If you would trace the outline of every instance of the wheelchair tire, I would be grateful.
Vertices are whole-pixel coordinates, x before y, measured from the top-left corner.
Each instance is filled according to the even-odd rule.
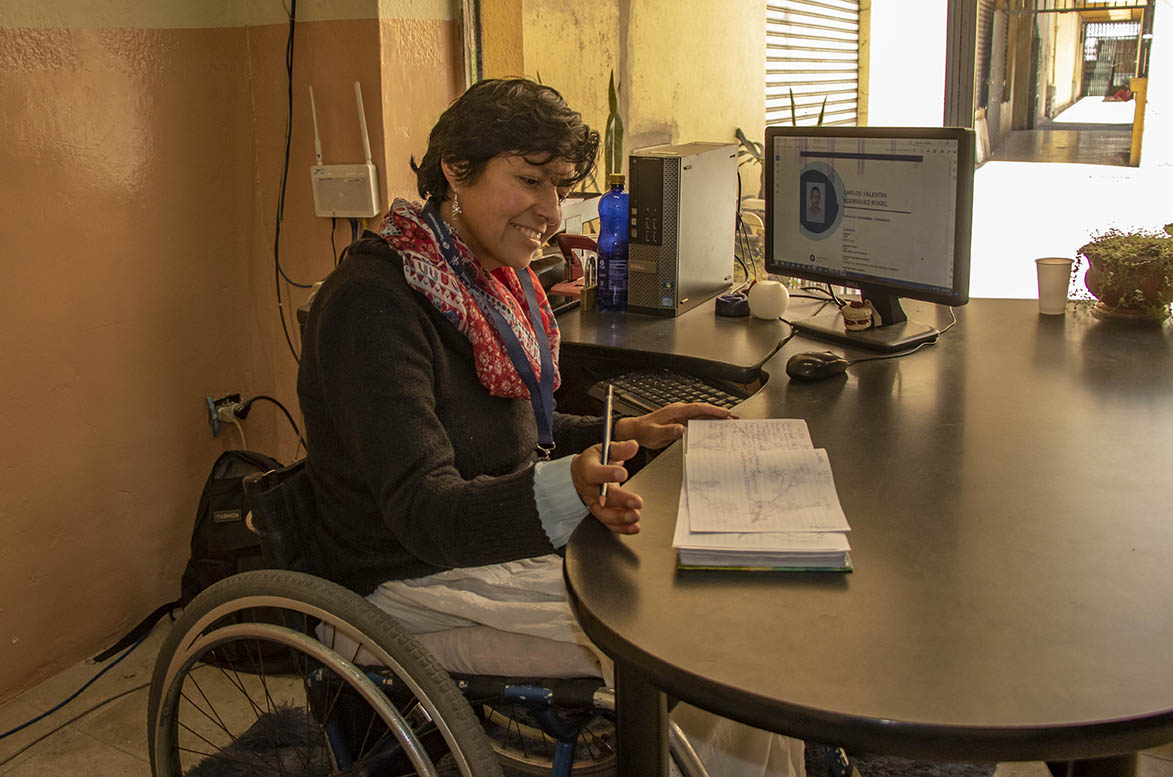
[[[211,586],[190,603],[163,644],[156,663],[148,703],[148,744],[153,777],[202,777],[209,774],[286,775],[340,775],[345,774],[501,777],[501,769],[474,713],[447,673],[388,615],[353,592],[320,578],[284,570],[264,570],[236,575]],[[351,639],[356,647],[343,655],[313,636],[318,622]],[[276,645],[301,671],[286,675],[266,674],[266,662],[257,658],[272,655]],[[249,658],[238,669],[226,655]],[[361,667],[355,664],[361,648],[365,654]]]

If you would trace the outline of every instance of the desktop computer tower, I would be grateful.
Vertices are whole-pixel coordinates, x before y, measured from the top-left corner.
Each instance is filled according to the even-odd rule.
[[[738,186],[737,145],[728,143],[696,142],[687,144],[656,146],[639,150],[629,155],[628,311],[674,317],[728,289],[732,283]]]

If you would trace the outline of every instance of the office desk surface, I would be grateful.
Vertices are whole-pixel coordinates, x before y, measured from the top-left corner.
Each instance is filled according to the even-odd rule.
[[[715,301],[709,300],[682,317],[672,318],[593,311],[584,312],[576,310],[559,317],[564,354],[572,359],[575,349],[612,349],[649,354],[663,366],[688,370],[687,361],[697,362],[703,372],[738,382],[752,382],[762,362],[789,330],[783,323],[747,317],[739,318],[718,317],[714,313]]]
[[[680,484],[680,446],[665,452],[629,483],[646,501],[640,535],[620,538],[590,520],[578,528],[567,549],[565,570],[573,604],[585,630],[604,650],[641,672],[665,692],[731,717],[808,739],[910,757],[975,760],[1075,759],[1126,753],[1173,739],[1173,326],[1133,327],[1094,320],[1085,307],[1061,317],[1040,317],[1034,300],[978,300],[957,311],[959,322],[937,345],[906,358],[854,365],[846,376],[811,384],[789,382],[782,369],[788,354],[826,346],[796,339],[766,364],[772,380],[737,410],[742,417],[805,417],[815,446],[827,448],[841,502],[852,527],[854,574],[678,571],[671,541]],[[950,320],[946,311],[907,303],[908,312],[941,327]]]

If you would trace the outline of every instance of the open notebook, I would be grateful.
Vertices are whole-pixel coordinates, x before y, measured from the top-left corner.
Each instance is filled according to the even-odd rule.
[[[752,569],[850,571],[852,567],[847,536],[850,527],[840,506],[826,450],[813,448],[805,421],[800,419],[690,420],[685,438],[684,469],[674,543],[681,568],[735,568]]]

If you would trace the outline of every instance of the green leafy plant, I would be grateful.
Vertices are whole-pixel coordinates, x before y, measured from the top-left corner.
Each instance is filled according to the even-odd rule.
[[[741,128],[736,128],[735,135],[739,143],[738,158],[738,167],[747,164],[757,163],[761,169],[759,175],[759,189],[757,193],[743,195],[742,199],[764,198],[764,144],[749,139]],[[797,113],[795,96],[791,88],[789,94],[792,126],[797,126]],[[828,97],[824,96],[822,104],[817,120],[816,126],[822,126],[824,119]]]
[[[763,144],[749,139],[741,128],[736,128],[735,135],[739,143],[738,158],[738,166],[755,163],[759,164],[759,189],[757,193],[744,195],[742,199],[756,198],[760,199],[764,197],[764,167],[763,169],[764,149]]]
[[[605,171],[608,176],[613,173],[622,172],[623,168],[623,123],[619,110],[618,89],[615,82],[614,71],[612,70],[610,76],[608,91],[609,111],[605,127],[604,142],[604,149]]]
[[[796,103],[793,89],[789,89],[789,95],[791,111],[791,118],[792,126],[797,127],[796,108]],[[816,126],[822,126],[824,119],[828,96],[824,96],[815,127]]]
[[[1073,270],[1075,280],[1082,271],[1088,292],[1099,301],[1093,312],[1100,317],[1125,318],[1152,318],[1163,320],[1169,316],[1169,307],[1173,299],[1173,223],[1161,230],[1137,229],[1123,231],[1112,228],[1094,235],[1092,240],[1079,248]]]

